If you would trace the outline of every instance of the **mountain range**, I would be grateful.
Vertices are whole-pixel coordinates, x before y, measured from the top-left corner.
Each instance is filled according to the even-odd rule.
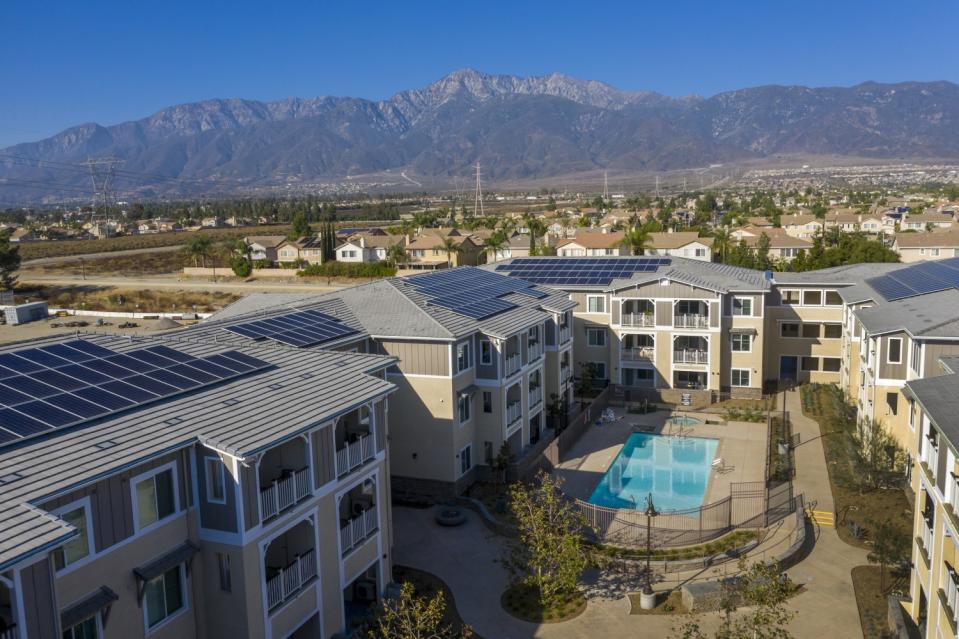
[[[624,92],[604,83],[555,74],[537,77],[491,75],[468,69],[456,71],[420,90],[406,90],[382,102],[350,97],[292,98],[270,102],[236,99],[216,99],[170,107],[142,119],[108,126],[92,123],[75,126],[44,140],[11,146],[0,151],[0,180],[6,180],[5,199],[69,198],[70,189],[88,188],[90,178],[74,167],[89,157],[114,156],[124,161],[117,187],[143,196],[216,190],[227,192],[387,173],[442,180],[469,176],[474,163],[481,162],[486,180],[524,181],[594,171],[659,171],[793,155],[901,159],[959,159],[959,86],[948,82],[864,83],[850,87],[761,86],[701,97],[674,98],[651,92]]]

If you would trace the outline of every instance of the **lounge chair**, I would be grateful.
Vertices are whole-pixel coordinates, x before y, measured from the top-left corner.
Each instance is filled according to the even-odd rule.
[[[711,465],[718,473],[723,474],[734,470],[734,466],[726,464],[724,458],[717,458],[713,460]]]

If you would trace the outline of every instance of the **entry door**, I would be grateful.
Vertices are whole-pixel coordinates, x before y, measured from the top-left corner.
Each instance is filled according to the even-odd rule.
[[[797,380],[798,362],[798,356],[780,356],[780,379]]]

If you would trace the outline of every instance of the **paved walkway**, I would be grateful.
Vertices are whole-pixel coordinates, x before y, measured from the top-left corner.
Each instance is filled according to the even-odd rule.
[[[490,533],[474,513],[469,513],[467,523],[457,528],[443,528],[435,524],[431,510],[394,508],[394,562],[428,571],[442,578],[451,587],[459,613],[484,639],[592,639],[596,637],[676,636],[675,627],[684,622],[681,616],[629,616],[624,592],[639,590],[639,575],[588,575],[585,585],[590,597],[588,608],[579,618],[559,624],[535,624],[519,621],[502,610],[499,599],[507,584],[507,572],[496,562],[503,550],[501,539]],[[799,612],[790,629],[797,638],[844,637],[862,637],[850,575],[852,567],[866,563],[865,551],[844,544],[832,528],[810,528],[811,538],[804,559],[788,571],[793,580],[806,586],[805,592],[790,600],[789,607]],[[796,492],[803,492],[822,509],[833,509],[817,422],[802,417],[798,393],[794,392],[787,397],[787,407],[793,415],[794,431],[800,434],[802,444],[796,450],[797,473]],[[699,616],[700,621],[706,629],[716,623],[716,614]]]

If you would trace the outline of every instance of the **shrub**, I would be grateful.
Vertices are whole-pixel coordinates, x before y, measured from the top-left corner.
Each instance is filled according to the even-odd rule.
[[[382,262],[367,263],[359,262],[345,262],[329,261],[322,264],[309,265],[298,272],[299,276],[341,277],[346,278],[371,278],[390,277],[396,275],[396,268]]]
[[[244,278],[249,277],[252,271],[252,264],[248,259],[241,257],[235,257],[231,262],[231,267],[235,276]]]

